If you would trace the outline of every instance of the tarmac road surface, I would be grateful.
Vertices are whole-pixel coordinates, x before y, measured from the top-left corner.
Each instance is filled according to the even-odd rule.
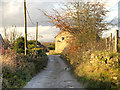
[[[69,71],[69,67],[68,69],[67,66],[64,62],[60,57],[59,55],[48,55],[48,59],[49,58],[47,67],[37,75],[31,79],[24,88],[83,88],[83,86],[78,82],[77,81],[71,74]]]

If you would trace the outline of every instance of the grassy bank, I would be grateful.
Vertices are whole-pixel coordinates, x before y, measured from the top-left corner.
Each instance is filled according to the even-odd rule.
[[[61,55],[62,57],[72,69],[72,72],[79,82],[83,83],[84,87],[89,89],[90,88],[100,88],[105,89],[116,88],[120,88],[120,82],[119,84],[120,80],[119,69],[120,69],[119,64],[120,62],[116,62],[118,63],[114,62],[120,58],[120,54],[111,52],[86,52],[83,57],[80,57],[82,58],[78,60],[76,57],[72,57],[72,56],[70,57],[64,54]],[[96,60],[97,62],[90,63],[90,59],[92,61]],[[94,57],[93,59],[93,55],[94,53]],[[106,61],[107,59],[107,63],[105,63]]]
[[[2,58],[2,67],[3,79],[2,88],[20,88],[24,87],[29,80],[44,68],[47,64],[47,59],[48,61],[47,55],[43,54],[42,56],[29,55],[25,56],[24,54],[18,54],[13,53],[5,55]]]

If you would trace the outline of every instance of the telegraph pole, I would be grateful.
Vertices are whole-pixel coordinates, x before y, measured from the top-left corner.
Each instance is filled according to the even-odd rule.
[[[37,45],[38,35],[38,23],[37,21],[36,28],[36,47],[37,49]],[[36,51],[36,53],[37,53],[37,52]]]
[[[26,10],[26,0],[24,0],[24,22],[25,34],[24,40],[25,44],[24,42],[25,48],[25,55],[27,55],[27,23]]]
[[[115,30],[115,52],[118,52],[118,30]]]
[[[109,50],[112,51],[112,33],[110,34],[109,43]]]
[[[38,23],[37,21],[36,28],[36,42],[37,42],[38,38]],[[37,43],[36,43],[36,44],[37,44]]]

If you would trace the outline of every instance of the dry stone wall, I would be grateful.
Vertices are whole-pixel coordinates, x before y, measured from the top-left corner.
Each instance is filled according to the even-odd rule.
[[[92,53],[91,56],[90,61],[91,65],[95,65],[100,64],[105,65],[109,68],[112,73],[111,77],[112,75],[111,79],[112,77],[112,83],[113,81],[116,85],[120,85],[120,76],[119,72],[120,68],[120,53],[108,52],[104,52],[96,51]]]

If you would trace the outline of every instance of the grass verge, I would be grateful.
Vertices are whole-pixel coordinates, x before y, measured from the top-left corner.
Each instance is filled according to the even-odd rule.
[[[48,57],[47,59],[47,55],[37,56],[33,55],[35,56],[28,55],[26,56],[23,54],[8,54],[10,55],[6,55],[2,57],[2,69],[3,77],[2,86],[3,90],[5,88],[20,88],[24,87],[29,80],[43,69],[44,69],[45,66],[46,68]]]
[[[86,58],[84,57],[82,61],[82,62],[78,60],[76,60],[76,58],[69,58],[64,55],[61,55],[62,59],[63,58],[70,68],[72,68],[72,72],[76,79],[81,83],[82,83],[85,88],[89,89],[93,88],[93,89],[95,88],[107,90],[108,89],[115,88],[113,89],[118,89],[120,88],[119,83],[119,74],[118,69],[114,68],[115,67],[110,67],[106,64],[99,63],[95,63],[93,64],[89,63],[89,59],[88,57],[90,57],[91,56],[87,56],[87,58]],[[115,60],[113,59],[117,60],[114,58],[117,58],[116,55],[112,55],[111,60]],[[77,61],[77,63],[74,61],[75,60]],[[118,76],[115,75],[118,74]],[[71,61],[72,59],[73,61]],[[100,55],[100,52],[99,53]],[[72,62],[74,63],[71,63]]]

